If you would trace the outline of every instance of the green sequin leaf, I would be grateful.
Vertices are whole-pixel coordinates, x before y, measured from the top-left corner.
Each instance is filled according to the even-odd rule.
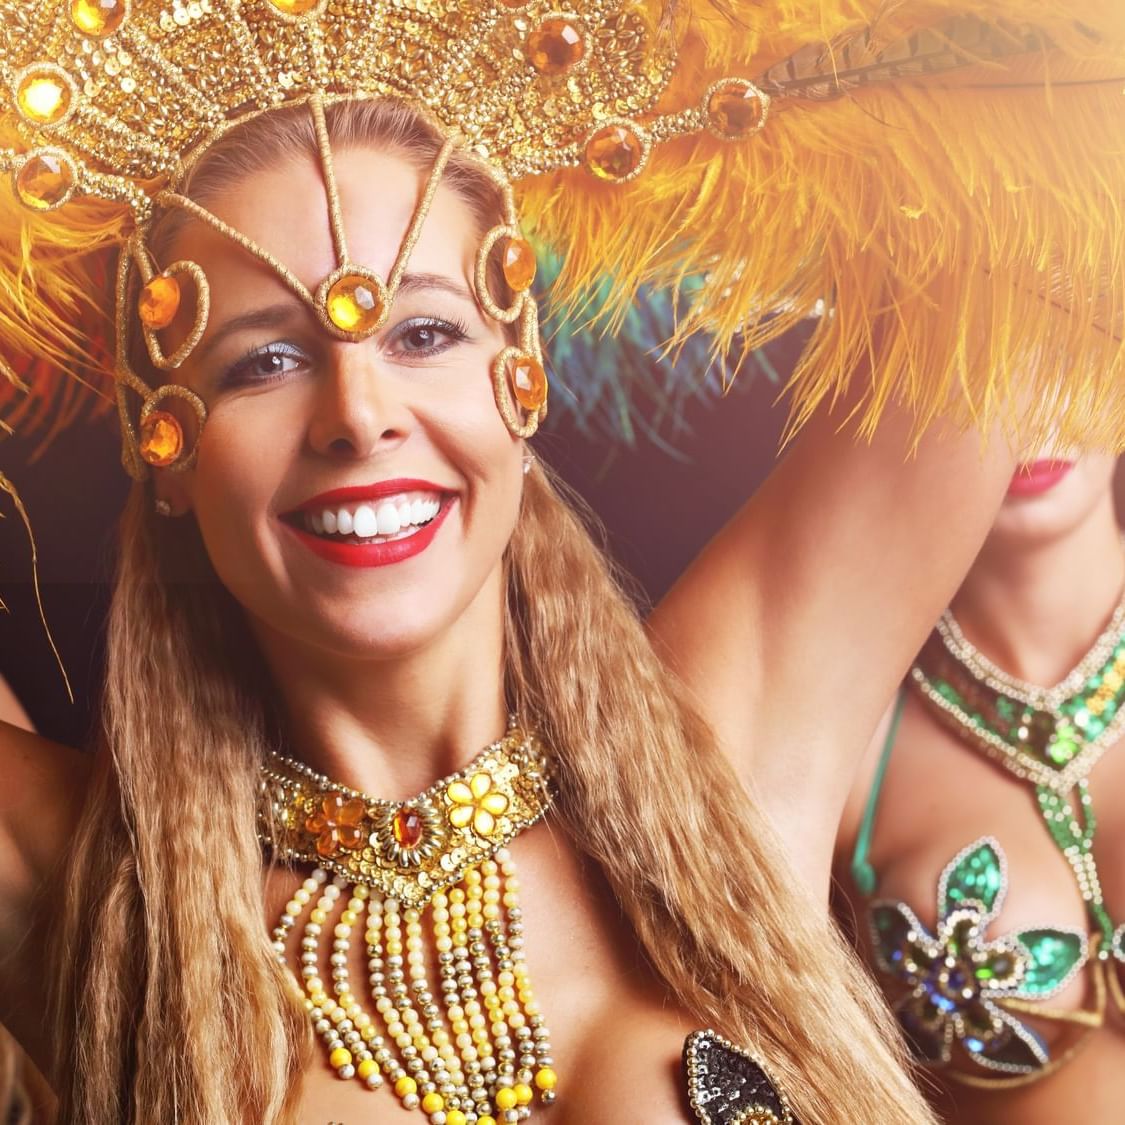
[[[1085,936],[1077,932],[1051,929],[1024,930],[1015,937],[1026,950],[1030,958],[1025,978],[1016,995],[1032,998],[1042,998],[1057,990],[1085,960],[1087,952],[1087,942]]]
[[[961,852],[943,871],[939,886],[938,912],[940,917],[947,917],[955,908],[972,903],[978,903],[990,917],[998,909],[1005,889],[1004,859],[999,845],[993,838],[983,838]]]

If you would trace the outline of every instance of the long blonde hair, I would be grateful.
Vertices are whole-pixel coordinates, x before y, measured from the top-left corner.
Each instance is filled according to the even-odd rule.
[[[90,797],[75,832],[58,939],[54,1014],[62,1120],[76,1124],[183,1122],[187,1125],[272,1124],[293,1118],[301,1073],[311,1058],[311,1030],[283,983],[266,932],[261,851],[255,833],[258,767],[272,741],[277,704],[238,607],[214,575],[194,521],[153,518],[149,491],[138,485],[124,515],[118,579],[110,618],[104,735]],[[535,720],[556,757],[561,797],[557,813],[576,847],[599,863],[654,970],[694,1018],[767,1055],[806,1125],[929,1122],[929,1112],[911,1084],[881,1001],[831,928],[822,908],[800,889],[753,797],[739,785],[709,730],[658,657],[581,517],[538,466],[527,477],[519,523],[505,552],[508,702]],[[202,168],[195,194],[313,143],[299,116],[278,113],[224,139]],[[396,102],[335,106],[329,123],[335,139],[397,143],[425,159],[437,142],[426,123]],[[467,161],[455,164],[454,182],[482,216],[496,189]]]

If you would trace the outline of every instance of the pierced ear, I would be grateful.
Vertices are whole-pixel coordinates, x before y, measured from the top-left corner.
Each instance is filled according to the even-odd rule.
[[[183,516],[194,510],[189,482],[185,475],[154,467],[151,471],[153,484],[154,509],[158,515],[174,518]]]

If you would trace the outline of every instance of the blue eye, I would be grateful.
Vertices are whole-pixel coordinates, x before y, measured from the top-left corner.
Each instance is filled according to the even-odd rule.
[[[222,386],[247,385],[266,383],[299,369],[307,360],[303,352],[291,344],[276,343],[261,347],[257,346],[250,349],[245,356],[229,368],[222,377]]]
[[[423,358],[441,353],[455,344],[468,338],[468,328],[463,323],[427,317],[408,320],[396,328],[392,341],[393,348],[408,358]]]

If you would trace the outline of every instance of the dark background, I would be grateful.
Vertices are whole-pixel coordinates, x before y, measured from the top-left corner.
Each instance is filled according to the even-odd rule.
[[[610,414],[580,417],[566,406],[565,379],[557,379],[552,411],[532,446],[587,502],[606,527],[608,547],[621,566],[639,581],[641,601],[655,602],[702,547],[765,477],[774,461],[786,410],[773,404],[778,392],[777,373],[790,371],[800,340],[782,340],[770,348],[764,364],[749,360],[730,393],[721,397],[716,370],[707,378],[705,393],[693,394],[647,417],[629,445]],[[103,653],[103,629],[112,572],[116,521],[131,484],[121,466],[116,417],[111,413],[69,427],[40,456],[35,442],[14,436],[0,441],[0,470],[20,492],[36,538],[45,613],[75,692],[71,705],[36,609],[28,537],[9,497],[0,493],[0,593],[9,613],[0,616],[0,675],[7,679],[42,734],[72,746],[87,743],[96,718]]]

